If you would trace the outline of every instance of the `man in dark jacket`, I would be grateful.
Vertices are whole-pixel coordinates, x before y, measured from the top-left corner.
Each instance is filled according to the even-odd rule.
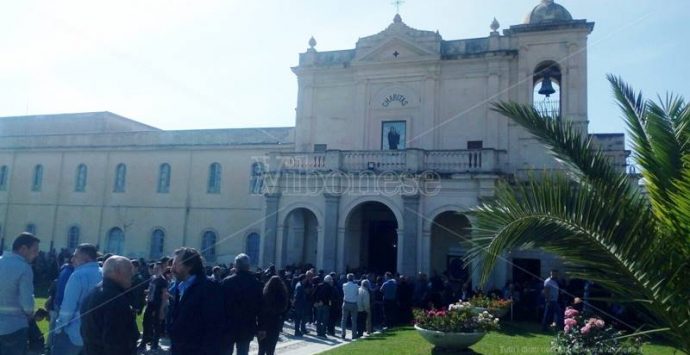
[[[222,285],[225,308],[225,329],[223,349],[224,354],[231,355],[236,346],[236,355],[246,355],[249,351],[249,344],[257,332],[258,317],[262,306],[262,298],[263,286],[250,271],[250,258],[242,252],[235,259],[236,274],[223,279]]]
[[[154,265],[154,274],[150,281],[146,298],[146,310],[143,319],[143,331],[142,340],[138,348],[146,351],[146,345],[150,343],[152,351],[159,348],[159,342],[162,332],[162,316],[164,301],[168,296],[167,292],[168,284],[167,279],[163,276],[163,272],[160,261]]]
[[[334,296],[334,289],[332,285],[333,281],[331,276],[327,275],[322,282],[318,276],[313,278],[314,283],[318,283],[314,292],[314,304],[316,315],[317,336],[324,338],[326,338],[326,334],[329,321],[329,315],[331,306]]]
[[[306,327],[305,323],[307,314],[310,311],[304,284],[306,281],[306,274],[301,274],[296,277],[297,282],[294,288],[293,302],[294,310],[294,315],[295,337],[301,337],[306,331]]]
[[[103,281],[89,293],[81,307],[81,321],[80,332],[84,342],[84,355],[125,355],[136,354],[136,347],[139,334],[130,302],[130,297],[125,293],[130,286],[133,273],[132,263],[127,258],[119,256],[113,256],[106,260],[102,268],[103,276]]]
[[[220,355],[220,337],[222,333],[223,315],[221,311],[223,307],[222,293],[218,285],[206,278],[201,256],[197,250],[187,247],[176,250],[173,262],[173,270],[176,280],[176,286],[172,292],[172,301],[170,305],[170,322],[168,331],[171,341],[171,355]]]
[[[149,282],[149,278],[145,278],[141,270],[147,268],[147,264],[141,265],[139,261],[135,259],[132,259],[131,262],[134,268],[134,273],[132,281],[132,289],[129,291],[132,307],[136,314],[141,314],[143,310],[146,303],[145,298],[145,291],[148,287]]]

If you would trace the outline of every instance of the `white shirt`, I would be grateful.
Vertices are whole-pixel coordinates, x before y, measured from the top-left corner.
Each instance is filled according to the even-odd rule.
[[[370,300],[369,291],[365,288],[361,287],[359,288],[358,311],[361,312],[370,312]]]
[[[544,281],[544,288],[549,290],[548,293],[548,299],[545,300],[547,301],[555,301],[558,299],[559,291],[559,286],[556,280],[555,280],[550,277]]]
[[[353,303],[357,303],[359,294],[359,290],[358,292],[359,287],[353,282],[351,281],[346,282],[348,283],[343,284],[344,302]]]

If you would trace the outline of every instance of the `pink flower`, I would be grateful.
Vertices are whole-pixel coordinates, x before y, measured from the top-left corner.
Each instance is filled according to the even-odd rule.
[[[571,326],[566,324],[564,327],[564,332],[566,332],[566,333],[570,331],[571,330]]]
[[[571,307],[568,307],[565,312],[565,317],[567,318],[571,318],[575,317],[579,315],[579,312]]]
[[[577,321],[575,319],[569,318],[564,320],[564,324],[571,327],[577,324]]]
[[[605,322],[603,320],[599,319],[597,319],[594,324],[597,328],[603,328],[605,324]]]
[[[588,334],[590,332],[591,328],[592,327],[588,324],[586,325],[581,329],[581,333],[584,335]]]

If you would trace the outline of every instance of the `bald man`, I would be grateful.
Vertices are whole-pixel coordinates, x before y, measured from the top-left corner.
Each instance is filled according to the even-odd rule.
[[[131,282],[134,271],[130,260],[121,256],[112,256],[106,260],[103,266],[103,281],[86,298],[81,310],[82,319],[81,326],[81,332],[84,342],[84,355],[129,355],[136,354],[137,343],[139,332],[135,321],[135,317],[129,302],[129,296],[126,292],[132,286]]]

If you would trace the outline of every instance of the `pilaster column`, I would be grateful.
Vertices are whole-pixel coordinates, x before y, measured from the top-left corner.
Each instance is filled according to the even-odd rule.
[[[431,230],[424,230],[422,234],[421,248],[421,263],[420,272],[425,272],[423,273],[429,274],[431,270]]]
[[[400,247],[402,247],[402,251],[399,255],[403,258],[399,264],[402,267],[400,271],[405,275],[412,276],[416,274],[417,262],[417,239],[419,215],[419,206],[420,198],[418,194],[413,195],[403,195],[403,212],[404,228],[402,232],[402,243],[399,242]]]
[[[324,226],[324,239],[322,252],[320,254],[322,268],[328,272],[336,270],[337,243],[338,231],[339,206],[341,195],[339,194],[324,193],[325,201]]]
[[[265,219],[264,224],[265,224],[262,262],[263,260],[263,266],[266,267],[271,264],[275,264],[276,260],[277,231],[278,229],[278,210],[281,194],[279,193],[267,193],[265,196],[266,205],[265,212]]]

